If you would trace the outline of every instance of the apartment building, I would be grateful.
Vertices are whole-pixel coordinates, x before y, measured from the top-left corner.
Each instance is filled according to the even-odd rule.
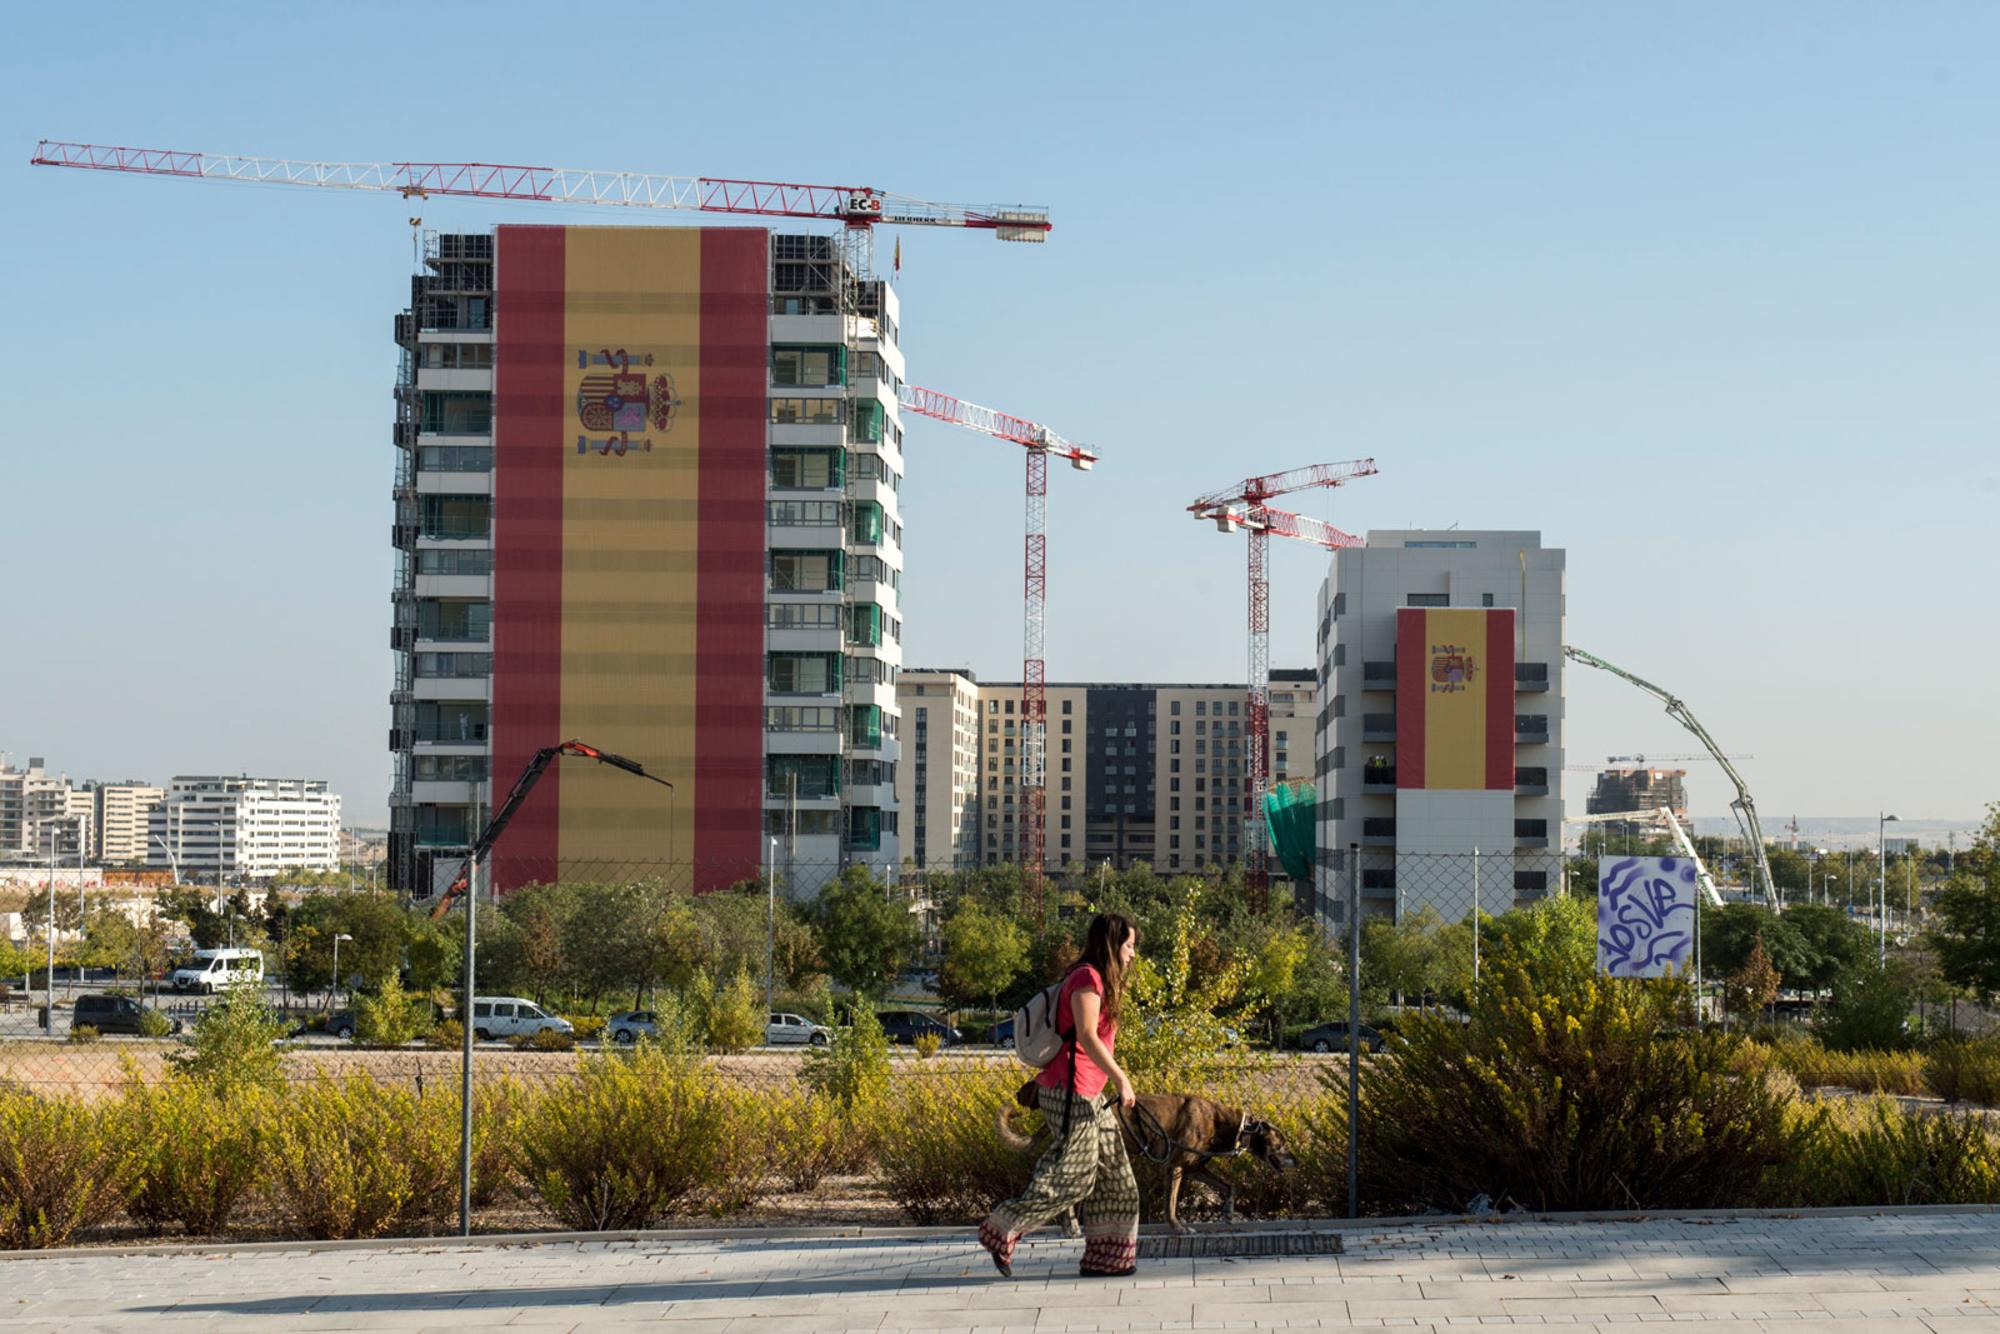
[[[1046,686],[1047,763],[1042,858],[1045,867],[1150,864],[1163,871],[1186,871],[1242,859],[1244,844],[1243,796],[1247,691],[1242,684],[1054,683]],[[953,854],[957,866],[1021,861],[1019,746],[1023,718],[1020,683],[978,684],[968,672],[954,672],[953,691],[969,705],[977,749],[973,784],[954,791],[971,797]],[[1271,741],[1274,782],[1311,781],[1317,686],[1311,668],[1273,672]],[[908,673],[901,701],[906,718],[927,700]],[[927,839],[926,869],[950,866]],[[918,791],[913,778],[903,795],[907,811]]]
[[[979,860],[979,684],[970,669],[904,669],[898,684],[898,705],[910,747],[898,773],[898,805],[902,816],[906,864],[918,870],[976,864]]]
[[[25,769],[0,764],[0,857],[26,857],[36,854],[40,842],[37,828],[31,822],[32,813],[47,810],[45,793],[68,790],[67,776],[47,772],[44,757],[30,757]]]
[[[521,810],[487,867],[500,889],[566,874],[662,872],[704,890],[757,874],[775,837],[795,885],[807,891],[856,860],[893,870],[900,860],[898,809],[902,436],[896,392],[904,374],[894,290],[853,270],[831,236],[777,235],[755,228],[501,226],[490,234],[428,235],[410,306],[394,323],[403,361],[398,383],[392,719],[390,883],[424,893],[455,873],[465,849],[536,750],[573,736],[637,761],[674,785],[671,793],[612,768],[567,762]]]
[[[204,873],[230,880],[258,879],[289,869],[338,870],[341,799],[321,780],[258,778],[247,776],[177,776],[171,779],[162,801],[149,809],[147,863],[154,868],[177,869],[183,876]]]
[[[1592,815],[1650,811],[1663,807],[1669,808],[1685,827],[1691,830],[1685,782],[1687,770],[1621,766],[1599,771],[1592,791],[1586,799],[1586,813]],[[1598,826],[1605,835],[1621,837],[1639,834],[1650,837],[1660,831],[1652,821],[1607,821]]]
[[[1387,916],[1428,906],[1454,920],[1469,910],[1468,867],[1478,865],[1479,902],[1489,912],[1541,896],[1558,880],[1563,766],[1563,651],[1565,552],[1542,546],[1538,532],[1451,530],[1370,531],[1365,546],[1336,551],[1319,596],[1320,677],[1326,701],[1318,719],[1319,857],[1318,911],[1330,924],[1346,921],[1345,888],[1336,868],[1357,844],[1362,913]]]
[[[146,861],[152,810],[164,801],[165,790],[134,781],[119,783],[98,783],[90,785],[94,823],[93,854],[101,864],[119,865]]]

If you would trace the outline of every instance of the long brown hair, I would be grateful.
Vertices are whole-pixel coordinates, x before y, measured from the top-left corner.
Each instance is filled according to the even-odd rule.
[[[1103,980],[1104,989],[1101,1002],[1101,1016],[1113,1022],[1117,1022],[1126,981],[1125,969],[1121,962],[1122,946],[1137,935],[1137,926],[1130,917],[1117,913],[1096,914],[1090,924],[1080,962],[1095,967]]]

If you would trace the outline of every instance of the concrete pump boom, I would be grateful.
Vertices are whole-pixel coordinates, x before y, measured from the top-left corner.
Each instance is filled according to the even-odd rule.
[[[1769,906],[1776,910],[1781,907],[1767,859],[1760,822],[1747,784],[1727,756],[1679,698],[1658,686],[1585,651],[1564,645],[1565,656],[1574,661],[1606,671],[1625,680],[1661,701],[1667,713],[1693,734],[1725,772],[1736,789],[1737,795],[1731,806],[1753,854],[1758,885]]]

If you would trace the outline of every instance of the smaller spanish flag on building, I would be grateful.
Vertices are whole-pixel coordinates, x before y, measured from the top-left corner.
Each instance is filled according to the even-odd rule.
[[[1399,790],[1512,790],[1514,786],[1515,611],[1510,608],[1455,609],[1401,608],[1397,611],[1396,785]]]

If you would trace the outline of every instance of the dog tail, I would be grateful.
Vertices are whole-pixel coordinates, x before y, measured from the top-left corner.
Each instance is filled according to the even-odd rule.
[[[997,1108],[995,1126],[997,1136],[1006,1147],[1016,1152],[1027,1152],[1033,1148],[1033,1138],[1021,1134],[1012,1126],[1010,1105],[1003,1103]]]

